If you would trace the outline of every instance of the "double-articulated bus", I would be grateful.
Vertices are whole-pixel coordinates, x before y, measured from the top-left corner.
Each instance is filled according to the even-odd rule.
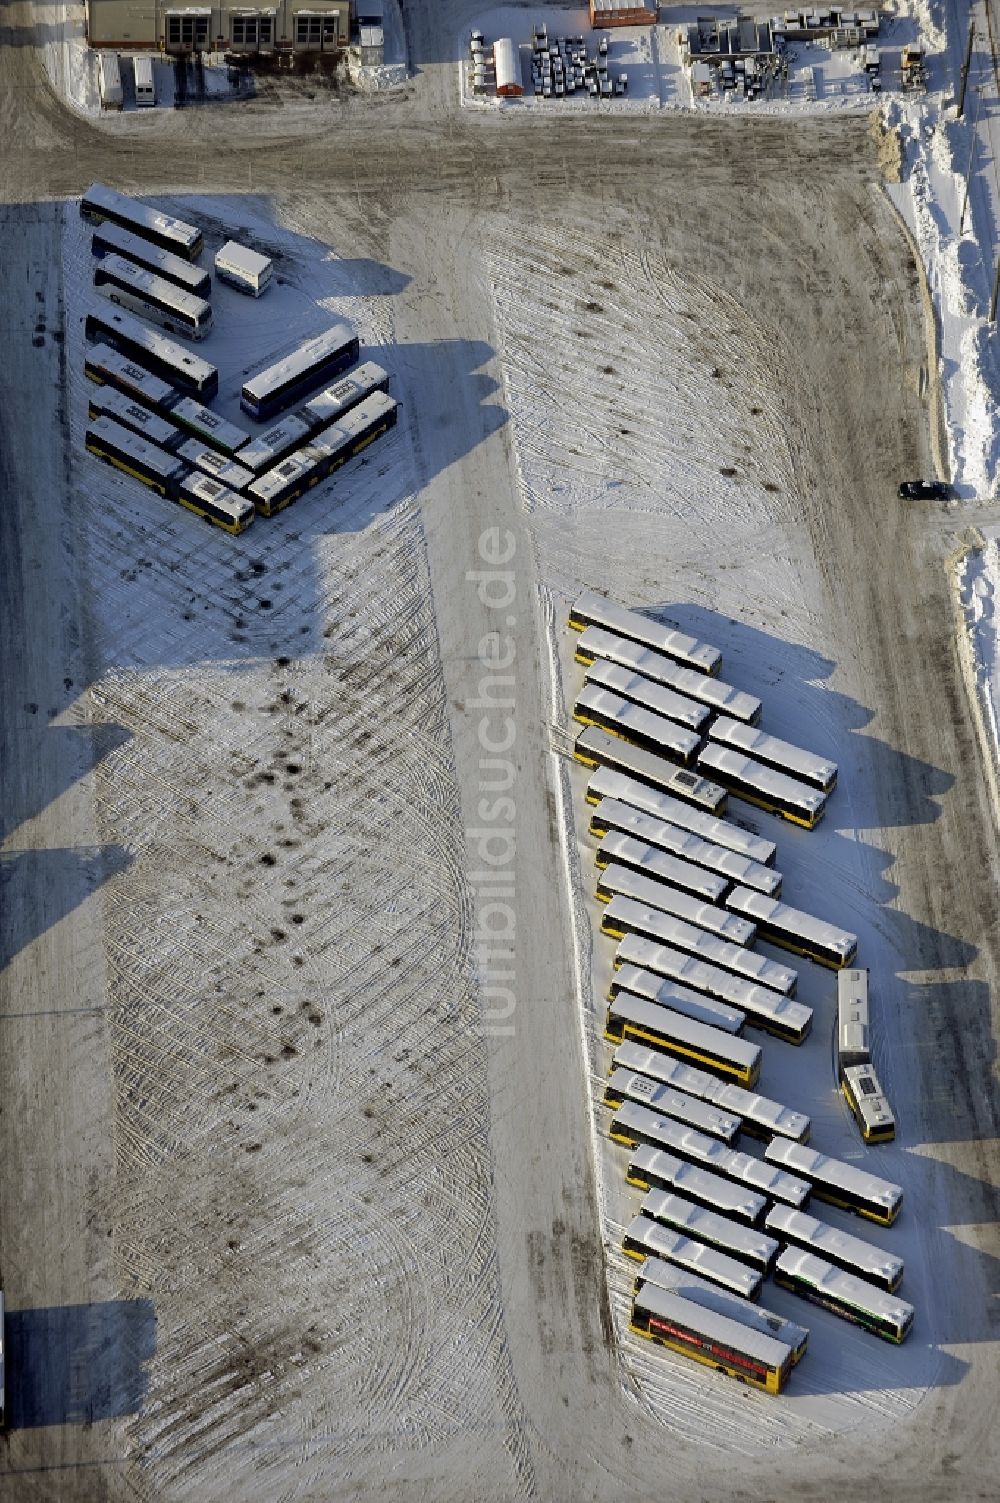
[[[728,716],[719,716],[709,730],[710,738],[777,771],[807,783],[828,794],[837,781],[837,764],[830,760],[806,751]]]
[[[626,1176],[630,1183],[646,1190],[654,1187],[649,1177],[649,1162],[642,1157],[645,1150],[654,1148],[685,1159],[710,1172],[735,1180],[755,1191],[798,1208],[804,1206],[809,1194],[809,1185],[807,1181],[742,1152],[726,1147],[716,1139],[668,1119],[662,1119],[655,1131],[656,1142],[647,1142],[632,1154]],[[647,1131],[655,1133],[648,1122]]]
[[[604,798],[613,798],[659,820],[676,826],[709,842],[766,865],[773,865],[777,847],[773,843],[715,816],[704,807],[692,807],[687,791],[675,796],[677,789],[657,791],[648,783],[616,767],[599,765],[588,781],[586,800],[593,805],[599,805]],[[684,780],[683,787],[689,789],[694,779],[692,774],[661,761],[661,766],[676,780]],[[591,736],[598,737],[602,733],[586,731],[578,741]]]
[[[668,885],[665,881],[643,875],[631,867],[614,863],[599,871],[595,895],[602,901],[609,902],[613,897],[620,896],[681,919],[694,927],[727,940],[738,947],[752,944],[756,933],[753,924],[741,919],[737,921],[735,915]]]
[[[841,1088],[856,1120],[866,1143],[885,1142],[895,1137],[895,1119],[872,1064],[846,1066],[842,1071]]]
[[[635,837],[613,829],[606,835],[599,845],[595,858],[598,868],[603,869],[614,863],[627,866],[639,873],[668,883],[693,895],[708,903],[718,903],[728,891],[731,884],[716,874],[670,854]]]
[[[95,418],[87,429],[85,442],[88,451],[141,482],[166,498],[179,503],[231,534],[242,532],[252,519],[249,505],[220,487],[218,492],[203,492],[181,458],[164,450],[133,433],[109,417]]]
[[[244,491],[253,480],[253,473],[240,464],[194,438],[189,438],[182,443],[178,452],[191,466],[210,476],[220,484],[234,491]]]
[[[599,690],[604,690],[678,724],[698,735],[711,713],[707,706],[695,700],[679,694],[673,690],[600,658],[586,670],[585,684]]]
[[[646,1075],[651,1079],[705,1100],[740,1117],[745,1132],[769,1142],[772,1136],[785,1136],[802,1143],[808,1139],[811,1125],[809,1117],[762,1096],[640,1044],[626,1040],[615,1049],[612,1069],[625,1069]]]
[[[341,419],[318,435],[300,451],[289,456],[273,469],[258,477],[248,488],[258,511],[265,515],[271,515],[287,506],[361,452],[397,422],[398,404],[381,391],[365,399]]]
[[[190,397],[185,397],[172,403],[170,417],[191,435],[231,459],[249,442],[250,436],[246,431],[231,423]],[[239,462],[244,463],[241,455]]]
[[[846,1067],[870,1063],[869,1013],[869,974],[866,968],[845,968],[838,973],[838,1068],[842,1078]]]
[[[751,1025],[763,1028],[790,1042],[801,1043],[811,1029],[812,1011],[807,1006],[793,1001],[785,994],[666,946],[650,947],[651,942],[633,934],[623,939],[616,956],[616,972],[611,981],[611,993],[615,991],[621,969],[625,964],[636,965],[666,978],[670,984],[705,994],[714,1000],[740,1010]],[[651,963],[647,966],[633,956],[642,956]]]
[[[668,757],[688,767],[692,764],[702,741],[697,734],[633,702],[591,684],[586,684],[577,698],[572,717],[582,725],[597,728],[654,753]]]
[[[319,335],[302,342],[290,353],[257,373],[244,384],[241,394],[241,406],[255,421],[267,421],[270,417],[302,400],[324,386],[358,360],[359,342],[356,333],[344,322],[338,322]]]
[[[88,397],[88,414],[90,418],[106,416],[152,443],[170,452],[176,452],[184,440],[184,433],[173,424],[152,411],[142,403],[109,384],[97,387]]]
[[[100,343],[111,347],[182,392],[190,393],[205,401],[216,397],[218,390],[218,369],[123,310],[109,307],[106,312],[88,313],[85,323],[85,337],[89,343]]]
[[[776,1206],[767,1213],[764,1226],[784,1243],[803,1249],[825,1259],[857,1277],[867,1279],[889,1293],[895,1292],[903,1279],[904,1267],[902,1259],[860,1239],[821,1222],[806,1214],[786,1206]]]
[[[798,1363],[807,1350],[809,1330],[758,1305],[744,1301],[692,1274],[656,1257],[647,1257],[636,1276],[633,1293],[637,1294],[647,1284],[672,1292],[696,1305],[735,1320],[766,1336],[771,1336],[791,1347],[793,1364]]]
[[[652,972],[630,964],[625,964],[614,971],[608,995],[609,1002],[622,990],[672,1009],[709,1026],[721,1028],[731,1034],[741,1033],[745,1020],[745,1014],[718,1001],[671,982]]]
[[[690,866],[706,871],[723,883],[723,891],[735,884],[742,884],[776,898],[780,894],[782,878],[779,872],[723,846],[713,844],[674,824],[660,820],[618,799],[602,797],[590,819],[590,832],[603,840],[614,834],[627,836]]]
[[[168,331],[196,341],[203,339],[211,331],[213,320],[210,304],[161,277],[117,255],[107,255],[94,269],[94,286],[109,300],[155,322]]]
[[[715,678],[682,666],[664,655],[599,627],[587,627],[580,633],[575,646],[575,660],[587,667],[602,659],[629,670],[703,704],[712,712],[725,714],[751,724],[757,724],[761,715],[760,700]]]
[[[240,452],[239,461],[257,475],[271,470],[287,455],[302,448],[308,441],[313,430],[301,416],[296,414],[287,414],[264,432],[251,438]]]
[[[256,514],[252,503],[202,472],[193,471],[181,482],[178,498],[181,505],[231,534],[242,533],[253,521]]]
[[[795,991],[797,973],[755,952],[721,939],[671,916],[623,897],[614,899],[605,912],[621,932],[646,940],[644,947],[631,943],[624,949],[619,947],[617,958],[619,963],[625,960],[669,976],[677,969],[674,957],[658,955],[658,946],[682,951],[689,956],[787,995]],[[615,933],[614,927],[607,927],[606,932]],[[633,908],[623,907],[632,902]]]
[[[722,1112],[700,1099],[656,1082],[642,1075],[626,1070],[614,1069],[608,1080],[603,1101],[616,1110],[624,1105],[626,1101],[635,1101],[656,1113],[671,1117],[719,1138],[729,1146],[735,1141],[741,1125],[741,1119],[734,1115]],[[630,1148],[638,1145],[626,1136],[623,1140]]]
[[[190,262],[196,260],[203,247],[203,239],[200,229],[167,215],[100,183],[94,183],[80,199],[80,216],[94,224],[109,222],[129,231],[145,240]]]
[[[636,1172],[647,1182],[642,1188],[681,1194],[689,1200],[727,1217],[736,1216],[751,1225],[757,1224],[767,1205],[766,1198],[732,1181],[703,1169],[663,1150],[642,1146],[633,1154],[632,1163],[637,1165]]]
[[[817,1198],[842,1207],[884,1225],[891,1224],[896,1218],[902,1205],[903,1191],[899,1186],[847,1164],[785,1139],[774,1139],[765,1150],[764,1157],[770,1163],[781,1166],[806,1180]]]
[[[768,767],[716,742],[709,741],[698,755],[697,765],[736,797],[806,828],[814,828],[825,812],[827,796],[811,786]]]
[[[628,1039],[660,1050],[750,1088],[756,1084],[760,1072],[761,1051],[758,1046],[682,1015],[676,1011],[623,991],[618,993],[608,1007],[604,1037],[616,1044]]]
[[[774,1270],[775,1282],[780,1285],[889,1341],[901,1343],[912,1328],[914,1308],[896,1295],[891,1295],[863,1280],[841,1270],[825,1259],[797,1249],[786,1249],[778,1257]]]
[[[108,221],[95,230],[92,237],[92,253],[99,258],[109,255],[119,255],[174,284],[184,291],[203,299],[209,298],[211,291],[211,274],[173,252],[162,249],[143,237]]]
[[[857,953],[858,936],[743,886],[732,889],[725,900],[726,907],[755,924],[760,938],[833,969],[849,966]]]
[[[725,809],[726,795],[722,788],[690,770],[678,766],[644,747],[624,739],[594,725],[589,725],[577,736],[573,754],[583,765],[593,768],[600,766],[623,773],[630,778],[646,784],[649,790],[684,800],[714,817]]]
[[[763,1279],[754,1269],[706,1244],[673,1231],[649,1217],[640,1214],[629,1224],[623,1237],[622,1248],[627,1255],[640,1261],[651,1255],[659,1257],[698,1274],[735,1294],[750,1300],[757,1299]]]
[[[719,650],[629,609],[619,606],[597,592],[585,591],[574,603],[569,612],[569,625],[580,632],[589,627],[597,627],[650,649],[704,675],[718,675],[723,656]]]
[[[367,397],[376,392],[388,392],[390,376],[379,364],[367,360],[334,384],[322,391],[305,403],[299,415],[310,427],[311,431],[319,430],[336,421]]]
[[[769,1393],[778,1394],[785,1388],[796,1358],[792,1348],[778,1336],[751,1328],[736,1319],[647,1282],[634,1298],[630,1326],[635,1334]]]
[[[766,1274],[780,1250],[778,1242],[759,1231],[696,1205],[673,1193],[655,1189],[647,1193],[640,1207],[640,1213],[650,1217],[673,1230],[692,1237],[742,1261],[747,1262]]]

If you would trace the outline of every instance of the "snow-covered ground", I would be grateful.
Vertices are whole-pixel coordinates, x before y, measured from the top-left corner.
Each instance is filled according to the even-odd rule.
[[[879,911],[886,896],[880,834],[872,817],[865,752],[847,716],[847,688],[829,657],[818,581],[802,553],[794,516],[779,497],[793,490],[787,436],[769,418],[767,362],[745,371],[731,396],[690,360],[690,329],[710,320],[710,294],[674,277],[662,253],[651,249],[614,258],[578,318],[605,364],[582,367],[566,337],[565,310],[543,292],[557,282],[561,264],[586,257],[587,246],[560,229],[532,226],[529,243],[510,233],[490,261],[522,499],[535,520],[549,591],[549,656],[555,749],[565,754],[577,729],[570,715],[584,672],[573,660],[575,633],[565,630],[567,609],[578,586],[592,585],[623,601],[657,603],[663,559],[684,572],[688,601],[668,618],[723,648],[722,678],[761,697],[764,729],[835,758],[841,775],[824,824],[807,833],[731,800],[731,817],[777,842],[784,900],[859,934],[859,963],[871,968],[879,1039],[901,1039],[899,971],[907,968]],[[902,1349],[891,1349],[766,1282],[761,1303],[811,1327],[811,1348],[784,1403],[732,1403],[731,1383],[670,1362],[627,1336],[628,1296],[637,1266],[621,1253],[621,1235],[642,1197],[623,1181],[627,1153],[607,1139],[609,1112],[600,1099],[611,1053],[602,1031],[614,943],[600,932],[585,770],[561,754],[555,761],[561,827],[572,898],[581,1020],[586,1042],[596,1161],[614,1311],[625,1371],[639,1402],[689,1441],[740,1450],[802,1444],[812,1432],[845,1432],[860,1424],[897,1422],[920,1401],[938,1371],[928,1262],[935,1238],[916,1211],[891,1229],[878,1228],[824,1206],[813,1213],[905,1258],[905,1295],[920,1311],[918,1331]],[[922,1161],[901,1144],[866,1150],[834,1082],[831,1053],[836,984],[830,973],[809,962],[799,965],[799,999],[814,1009],[813,1033],[802,1047],[766,1041],[760,1091],[812,1116],[812,1146],[903,1184],[910,1207],[924,1199]],[[877,1061],[900,1122],[902,1143],[914,1127],[913,1081],[904,1048],[877,1045]],[[755,462],[737,487],[727,475],[720,435],[740,429],[745,403],[759,413]],[[721,571],[708,561],[724,554],[744,559],[744,567]],[[627,310],[649,305],[649,321],[633,326]],[[615,556],[611,531],[631,544]],[[525,273],[528,256],[534,263],[536,296]]]

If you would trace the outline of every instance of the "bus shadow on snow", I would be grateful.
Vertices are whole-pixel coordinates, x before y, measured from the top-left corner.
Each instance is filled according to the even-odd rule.
[[[4,916],[0,931],[0,971],[41,934],[52,928],[87,899],[110,878],[128,869],[132,861],[131,854],[118,844],[89,848],[60,848],[11,850],[0,853],[0,911]]]
[[[83,1425],[139,1413],[147,1390],[147,1365],[154,1355],[156,1343],[155,1306],[148,1298],[33,1309],[8,1310],[5,1322],[6,1354],[6,1421],[9,1429],[26,1429],[52,1425]]]
[[[72,504],[91,535],[92,591],[101,604],[91,615],[94,631],[86,661],[93,681],[115,670],[143,672],[219,664],[231,673],[265,660],[280,665],[318,654],[336,669],[337,564],[323,544],[334,535],[362,531],[412,500],[435,474],[450,467],[506,422],[494,379],[483,371],[495,352],[483,342],[444,338],[425,344],[362,347],[358,358],[383,364],[400,407],[397,425],[274,518],[259,517],[241,536],[229,537],[86,453],[82,442],[92,384],[83,377],[85,314],[114,309],[91,285],[90,225],[83,225],[82,258],[67,273],[68,331],[59,381],[52,342],[35,337],[29,359],[29,378],[14,395],[8,421],[64,434]],[[231,235],[249,235],[275,256],[275,283],[257,302],[213,281],[216,328],[192,351],[220,368],[220,391],[212,409],[257,437],[279,419],[255,425],[238,407],[242,381],[353,310],[337,300],[397,296],[410,284],[408,275],[363,254],[342,259],[327,244],[277,225],[267,204],[252,198],[180,202],[156,195],[154,205],[200,224],[206,241],[199,263],[210,268],[216,251]],[[94,882],[123,869],[126,861],[110,846],[102,861],[93,851],[14,851],[4,877],[14,912],[34,915],[6,938],[5,961],[83,900]],[[40,724],[30,763],[35,771],[5,808],[6,835],[52,804],[128,740],[130,731],[110,721],[79,730]],[[5,509],[5,554],[24,576],[58,578],[61,572],[25,555],[16,514]],[[75,661],[63,695],[40,707],[50,722],[86,690]],[[52,912],[43,884],[58,871],[66,875],[70,896],[60,912]],[[37,599],[25,599],[12,629],[30,633]],[[32,504],[32,470],[26,458],[16,486]],[[18,270],[30,286],[35,268],[27,260]],[[21,699],[37,699],[36,686],[24,683]],[[322,548],[327,573],[321,581],[317,557]],[[61,210],[51,215],[55,237]]]

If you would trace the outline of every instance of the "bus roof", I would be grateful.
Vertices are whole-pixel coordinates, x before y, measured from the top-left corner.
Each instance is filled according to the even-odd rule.
[[[753,1071],[759,1068],[762,1053],[760,1047],[746,1040],[729,1034],[718,1028],[698,1022],[671,1009],[625,991],[619,991],[609,1005],[609,1014],[652,1029],[668,1029],[673,1036],[694,1048],[700,1048],[734,1061],[742,1068]]]
[[[725,900],[726,906],[759,923],[771,923],[788,929],[824,946],[849,951],[857,947],[857,936],[836,926],[750,888],[739,886],[732,890]]]
[[[612,991],[625,990],[671,1008],[708,1025],[722,1028],[730,1034],[739,1034],[745,1021],[745,1014],[738,1009],[716,999],[681,986],[660,975],[627,962],[615,970],[612,979]]]
[[[747,1185],[693,1164],[671,1152],[648,1144],[640,1144],[632,1153],[629,1163],[629,1173],[635,1168],[648,1180],[659,1180],[688,1195],[708,1199],[731,1214],[742,1216],[751,1222],[756,1221],[767,1206],[766,1196],[751,1189]]]
[[[647,1252],[660,1256],[696,1271],[726,1287],[737,1289],[746,1298],[753,1299],[760,1288],[761,1276],[757,1271],[729,1255],[672,1230],[647,1216],[639,1215],[626,1227],[625,1238],[636,1242]]]
[[[770,1336],[789,1345],[798,1359],[808,1344],[809,1330],[758,1305],[749,1303],[692,1273],[655,1256],[645,1258],[637,1276],[642,1282],[670,1291],[695,1304],[757,1330],[761,1335]]]
[[[837,775],[837,764],[831,760],[805,750],[727,716],[719,716],[713,723],[708,732],[711,739],[732,746],[737,750],[766,763],[773,763],[793,776],[816,782],[823,788],[829,788],[835,782]]]
[[[778,896],[783,878],[779,872],[734,850],[708,841],[673,822],[663,820],[621,800],[610,797],[602,797],[591,819],[623,834],[628,834],[655,847],[661,848],[680,859],[723,876],[729,882],[738,882],[764,891],[771,896]]]
[[[865,1129],[870,1132],[893,1127],[895,1119],[875,1071],[870,1061],[844,1067],[843,1074],[863,1119]]]
[[[166,407],[177,394],[175,388],[138,364],[129,357],[109,345],[99,343],[90,347],[85,356],[85,363],[125,384],[152,405]]]
[[[661,793],[639,780],[614,768],[600,766],[592,773],[588,783],[587,797],[593,803],[604,797],[613,797],[657,818],[699,835],[702,839],[738,852],[765,865],[773,864],[777,848],[775,844],[718,817],[711,815],[667,794]]]
[[[666,685],[707,705],[711,710],[720,711],[754,724],[761,714],[760,700],[717,679],[680,664],[658,652],[600,627],[589,626],[581,633],[577,646],[578,652],[607,660],[631,669],[647,678]]]
[[[646,924],[649,934],[626,935],[619,944],[618,956],[648,969],[671,975],[676,969],[675,951],[680,949],[700,960],[745,977],[787,995],[793,990],[797,980],[797,972],[756,952],[735,945],[663,913],[655,923]],[[605,910],[628,919],[641,917],[631,911],[612,907],[633,901],[623,897],[613,899]],[[656,910],[646,910],[655,915]]]
[[[636,1041],[626,1040],[617,1046],[613,1058],[614,1066],[629,1069],[715,1102],[721,1107],[768,1128],[771,1132],[801,1140],[811,1130],[809,1117],[736,1084],[726,1081]]]
[[[134,316],[113,305],[88,315],[88,323],[98,331],[98,339],[103,342],[108,336],[107,331],[116,332],[139,348],[158,358],[183,369],[190,377],[203,383],[218,378],[217,368]]]
[[[112,442],[126,454],[131,454],[142,461],[160,479],[176,479],[185,472],[186,467],[176,455],[168,452],[134,433],[109,417],[99,416],[88,423],[87,432]]]
[[[699,752],[698,765],[708,770],[749,782],[774,798],[801,808],[810,815],[817,815],[825,806],[828,797],[822,791],[752,759],[722,744],[710,742]]]
[[[808,1250],[835,1263],[845,1258],[858,1266],[858,1272],[894,1284],[902,1277],[904,1266],[902,1259],[850,1234],[841,1231],[789,1206],[776,1205],[767,1214],[764,1225],[780,1237],[784,1236],[809,1244]]]
[[[208,475],[195,470],[189,473],[181,484],[182,492],[210,502],[220,508],[228,511],[236,518],[243,518],[254,511],[252,503]]]
[[[226,452],[233,453],[249,442],[250,436],[245,430],[226,420],[191,397],[183,397],[173,408],[174,413],[188,428]],[[241,455],[240,462],[244,462]]]
[[[653,1188],[644,1196],[639,1212],[696,1238],[709,1242],[724,1241],[725,1247],[737,1257],[748,1257],[767,1267],[779,1251],[779,1243],[773,1238],[744,1224],[731,1221],[719,1213],[695,1204],[674,1193]]]
[[[338,321],[319,334],[298,344],[290,353],[257,372],[244,383],[243,391],[251,400],[262,401],[274,390],[293,380],[313,365],[335,354],[337,350],[354,339],[354,330],[345,321]]]
[[[648,968],[676,983],[716,997],[745,1012],[763,1013],[777,1021],[783,1021],[796,1028],[807,1026],[812,1011],[804,1005],[793,1001],[784,993],[746,977],[740,976],[668,946],[656,945],[638,935],[628,935],[618,944],[623,963],[627,955],[629,963],[642,966],[648,961]]]
[[[682,695],[670,688],[604,659],[598,659],[586,669],[585,680],[596,687],[606,690],[627,700],[637,702],[655,713],[672,720],[693,731],[699,731],[711,713],[708,706],[692,698]]]
[[[388,373],[374,361],[366,361],[317,394],[304,404],[302,411],[306,418],[316,426],[321,427],[335,421],[346,411],[367,395],[389,380]]]
[[[282,491],[294,479],[305,474],[315,466],[317,456],[307,448],[288,455],[275,466],[255,478],[247,488],[253,497],[266,503]]]
[[[731,885],[726,878],[675,855],[648,844],[642,839],[619,830],[611,830],[602,838],[598,851],[598,864],[621,861],[648,875],[686,890],[698,892],[707,902],[718,902]]]
[[[732,1313],[709,1307],[703,1300],[688,1297],[680,1290],[666,1289],[648,1280],[635,1297],[635,1305],[653,1318],[677,1322],[716,1344],[730,1346],[736,1351],[771,1368],[780,1369],[792,1359],[792,1346],[779,1336],[750,1326],[746,1320],[737,1320]]]
[[[82,204],[92,206],[96,209],[126,214],[153,231],[167,234],[193,249],[202,239],[201,230],[179,219],[175,218],[95,181],[82,197]]]
[[[698,929],[742,947],[752,943],[756,935],[754,924],[716,906],[653,877],[646,876],[618,862],[613,862],[599,873],[598,886],[632,900],[636,903],[679,918]]]
[[[172,309],[196,319],[203,316],[209,305],[203,298],[121,255],[113,252],[106,255],[100,263],[95,275],[104,278],[111,277]]]
[[[165,448],[172,448],[181,436],[180,429],[134,397],[121,391],[115,386],[108,384],[89,395],[89,407],[97,409],[99,413],[112,418],[151,442]]]
[[[727,795],[724,789],[696,772],[678,766],[667,758],[596,726],[585,726],[576,739],[576,750],[597,763],[610,763],[614,770],[626,769],[626,774],[639,781],[646,780],[648,786],[661,785],[656,791],[670,789],[673,794],[717,813],[725,807]],[[682,728],[674,728],[683,736]]]
[[[584,591],[577,599],[571,609],[571,616],[586,622],[592,617],[594,623],[625,637],[641,641],[647,646],[671,656],[676,657],[707,674],[715,674],[721,665],[722,655],[719,649],[609,600],[606,596],[594,591]]]
[[[692,757],[700,744],[700,737],[693,731],[662,715],[593,683],[589,682],[585,684],[576,698],[575,713],[605,716],[622,728],[623,733],[643,737],[654,742],[658,749],[662,748],[688,759]]]
[[[608,1080],[608,1087],[625,1099],[634,1100],[647,1106],[651,1110],[687,1123],[728,1143],[736,1136],[742,1124],[740,1117],[716,1109],[702,1099],[667,1085],[658,1083],[643,1075],[626,1069],[614,1068]]]
[[[786,1248],[778,1258],[774,1269],[803,1280],[819,1291],[829,1294],[834,1298],[896,1325],[906,1328],[912,1320],[915,1311],[908,1302],[888,1293],[860,1278],[807,1251],[794,1248]]]
[[[249,440],[238,456],[241,463],[256,472],[265,471],[274,465],[289,451],[299,449],[308,441],[311,431],[309,424],[295,414],[287,414],[263,432]]]
[[[808,1181],[743,1152],[725,1147],[721,1142],[684,1125],[666,1120],[657,1134],[667,1150],[692,1158],[702,1166],[741,1181],[764,1194],[800,1207],[808,1198],[810,1187]],[[633,1154],[632,1162],[639,1164],[638,1149]]]
[[[765,1148],[764,1157],[768,1162],[785,1167],[809,1180],[816,1179],[868,1200],[889,1210],[900,1203],[903,1192],[901,1187],[849,1164],[787,1139],[775,1139]]]

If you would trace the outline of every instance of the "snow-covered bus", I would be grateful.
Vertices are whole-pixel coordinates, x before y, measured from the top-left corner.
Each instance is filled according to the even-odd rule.
[[[807,828],[814,828],[825,812],[827,796],[810,785],[781,773],[718,743],[710,741],[698,754],[697,765],[738,798]]]
[[[743,886],[737,886],[724,899],[726,908],[755,924],[760,938],[833,969],[849,967],[857,954],[858,940],[856,935],[777,900]]]
[[[95,287],[109,300],[158,324],[168,332],[177,333],[193,341],[200,341],[210,332],[213,322],[211,305],[203,299],[183,290],[175,284],[116,254],[108,254],[95,266],[93,279]]]
[[[569,612],[569,625],[580,632],[589,627],[598,627],[660,653],[684,666],[706,675],[718,675],[723,656],[718,649],[629,609],[620,606],[595,591],[586,591],[577,598]]]
[[[706,871],[723,882],[725,890],[734,884],[742,884],[774,897],[780,896],[782,880],[780,872],[724,846],[712,843],[674,823],[666,822],[617,798],[601,798],[590,819],[589,831],[603,841],[614,833],[637,840],[686,864]]]
[[[630,1328],[635,1334],[769,1393],[779,1394],[786,1386],[796,1359],[793,1348],[778,1335],[752,1328],[726,1314],[647,1281],[633,1299]]]
[[[762,1053],[760,1047],[711,1025],[706,1025],[643,997],[620,991],[608,1005],[604,1037],[616,1044],[629,1040],[666,1053],[733,1081],[749,1089],[755,1085],[759,1076]]]
[[[833,761],[772,736],[765,732],[748,726],[737,719],[722,715],[713,722],[708,733],[710,738],[778,771],[812,785],[828,794],[836,784],[838,768]]]
[[[786,1169],[806,1180],[817,1198],[842,1207],[884,1225],[892,1224],[902,1207],[903,1192],[900,1186],[848,1164],[786,1139],[775,1139],[765,1148],[764,1157],[768,1162]]]
[[[758,1094],[641,1044],[626,1039],[614,1052],[612,1068],[630,1070],[710,1102],[722,1109],[740,1116],[745,1132],[767,1141],[776,1134],[801,1142],[808,1140],[811,1124],[808,1116]]]
[[[604,659],[706,705],[708,709],[753,724],[759,722],[762,707],[759,699],[716,678],[683,666],[662,654],[599,627],[585,627],[575,643],[575,661],[587,666]]]
[[[80,200],[80,215],[91,223],[98,224],[109,221],[189,261],[195,261],[203,248],[203,235],[196,227],[167,215],[128,196],[99,183],[93,183]]]

